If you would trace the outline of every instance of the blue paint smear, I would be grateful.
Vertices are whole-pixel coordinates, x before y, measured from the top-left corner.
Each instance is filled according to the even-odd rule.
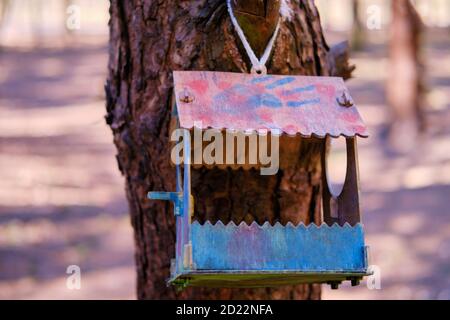
[[[273,89],[280,86],[283,86],[292,82],[296,80],[295,79],[294,77],[287,77],[285,78],[279,79],[272,83],[267,85],[266,88],[269,89]]]
[[[238,85],[235,85],[230,88],[225,90],[224,93],[231,94],[229,95],[236,94],[244,95],[248,94],[249,91],[248,87],[240,84],[236,84]]]
[[[316,86],[314,85],[308,85],[310,86],[303,87],[293,88],[295,89],[283,91],[282,94],[286,96],[286,95],[290,95],[298,93],[306,92],[315,90],[316,88]]]
[[[320,98],[316,98],[316,99],[305,100],[297,101],[288,101],[286,106],[294,108],[303,106],[311,104],[316,104],[320,103]]]
[[[254,108],[257,108],[263,106],[271,108],[278,108],[282,107],[282,103],[280,99],[278,99],[275,95],[269,94],[257,94],[259,95],[254,95],[250,97],[247,101],[247,106]]]
[[[214,96],[213,100],[216,107],[222,108],[227,105],[231,101],[232,101],[234,96],[244,96],[242,102],[236,102],[232,107],[226,108],[226,113],[235,114],[242,111],[241,109],[249,107],[249,105],[245,102],[249,99],[244,97],[249,95],[249,88],[243,85],[239,84],[231,87]],[[254,106],[258,106],[255,103]]]
[[[253,84],[257,84],[260,83],[265,82],[272,79],[274,77],[270,76],[261,76],[263,77],[259,77],[252,79],[251,83]]]

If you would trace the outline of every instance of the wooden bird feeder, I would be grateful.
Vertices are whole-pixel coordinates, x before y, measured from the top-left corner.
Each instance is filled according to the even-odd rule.
[[[193,222],[194,202],[191,194],[190,175],[192,154],[186,151],[184,165],[176,164],[177,192],[149,192],[149,199],[169,200],[173,201],[176,220],[176,254],[171,265],[171,274],[168,283],[180,286],[237,287],[265,287],[303,283],[329,283],[334,289],[343,281],[350,280],[354,286],[368,273],[367,249],[365,245],[363,226],[360,220],[356,139],[367,136],[366,128],[341,78],[324,77],[260,75],[214,72],[179,71],[174,73],[174,102],[176,127],[189,130],[231,130],[237,133],[260,132],[266,130],[280,137],[280,158],[290,158],[301,157],[298,147],[302,139],[320,139],[322,146],[322,183],[323,187],[322,224],[272,225],[267,222],[261,225],[254,222],[250,225],[243,223],[237,225],[231,222],[225,226],[220,220],[217,224]],[[327,163],[326,148],[327,140],[341,136],[346,137],[347,171],[342,191],[338,196],[331,193],[327,176]],[[262,163],[250,164],[246,157],[240,164],[222,164],[218,167],[246,168],[260,168]],[[192,140],[186,137],[183,141],[184,149],[193,151]],[[291,161],[280,159],[280,169],[290,165]],[[196,165],[212,165],[203,163]]]

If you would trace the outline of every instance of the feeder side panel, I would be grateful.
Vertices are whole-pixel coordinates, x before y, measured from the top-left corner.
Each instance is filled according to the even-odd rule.
[[[312,225],[308,226],[300,225],[296,227],[291,224],[284,226],[280,224],[272,226],[267,223],[262,226],[254,223],[249,226],[243,223],[237,227],[233,222],[225,226],[220,222],[213,226],[208,222],[202,225],[194,221],[192,228],[193,259],[197,270],[227,270],[296,271],[312,272],[331,271],[336,272],[343,271],[364,272],[366,268],[364,253],[364,237],[362,225],[358,224],[352,227],[347,224],[342,227],[337,225],[329,226],[324,224],[319,227]]]

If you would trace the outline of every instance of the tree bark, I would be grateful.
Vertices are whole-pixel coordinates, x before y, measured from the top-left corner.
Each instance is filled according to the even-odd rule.
[[[138,299],[170,298],[239,299],[320,299],[321,285],[301,285],[293,287],[250,289],[227,289],[189,288],[179,293],[165,284],[169,274],[170,259],[174,256],[175,228],[171,204],[147,200],[146,195],[149,190],[175,191],[175,170],[170,164],[169,134],[172,70],[205,70],[249,72],[250,63],[234,31],[223,0],[165,1],[140,0],[132,1],[111,0],[109,75],[106,86],[107,106],[106,120],[113,132],[119,168],[126,179],[126,191],[135,238],[137,275]],[[248,222],[256,221],[320,223],[320,204],[321,190],[319,144],[316,140],[304,141],[298,161],[292,169],[284,170],[273,176],[261,176],[257,170],[244,171],[197,169],[192,172],[192,187],[195,200],[195,220]],[[349,78],[352,68],[348,65],[346,49],[330,53],[322,33],[319,15],[313,1],[290,1],[294,14],[291,21],[283,22],[267,71],[273,74],[328,75],[339,73]],[[253,15],[268,30],[272,28],[270,7],[278,4],[278,0],[260,1],[236,1],[238,19],[242,20],[243,15]],[[257,52],[272,34],[268,31],[248,39]],[[244,32],[249,33],[250,27],[243,25]]]
[[[391,108],[391,117],[389,139],[391,147],[398,151],[407,151],[413,147],[417,134],[425,129],[425,119],[423,111],[424,103],[424,87],[423,80],[424,66],[421,55],[421,39],[423,24],[418,14],[410,0],[397,0],[392,2],[392,8],[393,18],[391,27],[389,48],[390,62],[390,70],[388,79],[387,92],[388,101]]]
[[[361,21],[359,14],[360,8],[360,0],[352,0],[352,5],[353,23],[351,35],[351,41],[352,49],[355,50],[360,50],[364,47],[365,37],[365,27]]]
[[[2,26],[3,22],[10,5],[10,0],[0,0],[0,27]]]

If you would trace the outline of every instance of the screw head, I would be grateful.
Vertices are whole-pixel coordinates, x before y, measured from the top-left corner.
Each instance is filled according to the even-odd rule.
[[[181,94],[180,93],[180,98],[179,98],[181,102],[186,103],[190,103],[194,101],[194,98],[186,88],[185,88]]]
[[[345,91],[342,94],[342,96],[335,99],[340,106],[348,108],[353,106],[354,104],[348,97]]]

